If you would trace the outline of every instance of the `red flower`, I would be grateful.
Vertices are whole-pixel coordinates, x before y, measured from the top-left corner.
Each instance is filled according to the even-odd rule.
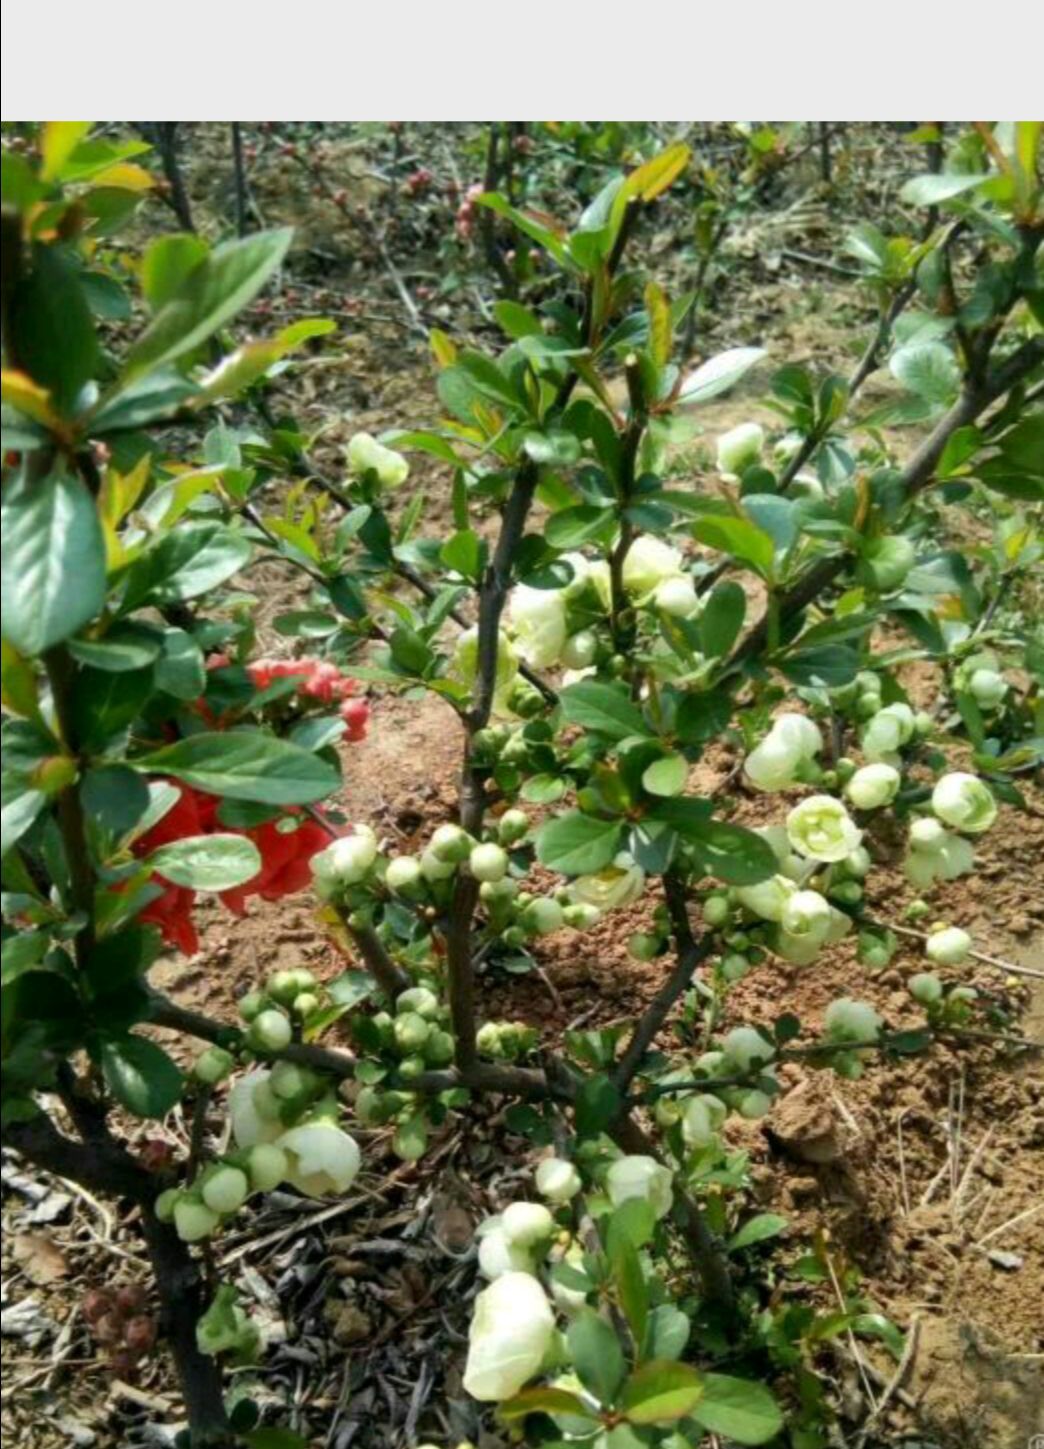
[[[334,832],[312,820],[305,820],[293,830],[279,829],[279,822],[271,821],[241,832],[257,846],[262,859],[262,867],[258,874],[238,888],[221,893],[221,898],[226,907],[238,916],[244,914],[247,898],[256,894],[265,900],[276,900],[305,888],[310,883],[310,859],[328,844]]]
[[[366,701],[355,699],[348,699],[341,704],[339,712],[347,727],[344,738],[352,743],[364,739],[366,735],[370,711]]]

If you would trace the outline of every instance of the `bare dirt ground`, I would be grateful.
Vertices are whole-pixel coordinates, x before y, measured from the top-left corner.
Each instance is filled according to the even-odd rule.
[[[935,1449],[1022,1449],[1044,1425],[1044,1086],[1039,1057],[983,1045],[972,1052],[941,1049],[850,1083],[787,1065],[785,1093],[764,1122],[730,1124],[729,1140],[749,1153],[756,1206],[788,1217],[787,1247],[797,1259],[815,1233],[826,1233],[839,1260],[859,1267],[864,1298],[910,1333],[902,1386],[885,1394],[896,1365],[882,1347],[861,1346],[862,1370],[845,1343],[824,1348],[819,1360],[850,1423],[884,1405],[857,1445]],[[219,1244],[217,1267],[236,1281],[268,1326],[271,1346],[260,1368],[238,1372],[236,1382],[319,1447],[381,1449],[468,1437],[492,1449],[460,1387],[464,1338],[476,1279],[471,1235],[481,1216],[528,1186],[528,1147],[494,1102],[450,1122],[419,1165],[402,1165],[391,1155],[388,1131],[361,1133],[366,1167],[351,1198],[325,1206],[279,1194]],[[66,1183],[38,1179],[4,1167],[2,1426],[18,1449],[166,1445],[178,1418],[177,1392],[165,1356],[154,1353],[133,1385],[113,1378],[82,1320],[80,1300],[89,1287],[146,1280],[133,1222]],[[375,694],[369,739],[346,750],[342,805],[348,817],[373,822],[396,848],[408,849],[453,810],[460,726],[443,702]],[[538,1023],[552,1052],[568,1026],[595,1026],[633,1017],[658,986],[666,966],[629,957],[625,942],[653,907],[649,904],[610,916],[589,933],[542,943],[540,974],[482,982],[484,1011]],[[231,1019],[236,998],[274,967],[305,964],[327,979],[346,964],[317,929],[308,896],[252,906],[242,921],[201,904],[203,950],[195,960],[163,959],[155,983],[183,1003]],[[1031,790],[1028,813],[1007,807],[981,847],[979,873],[937,890],[938,916],[971,930],[980,949],[1022,966],[1044,970],[1044,797]],[[436,410],[427,364],[400,331],[375,324],[349,330],[335,365],[308,370],[294,387],[295,404],[323,432],[319,451],[335,467],[340,446],[353,431],[428,420]],[[904,982],[924,965],[915,942],[906,942],[887,969],[871,975],[846,942],[809,969],[770,961],[751,972],[730,996],[730,1020],[770,1020],[785,1010],[815,1023],[830,999],[851,994],[871,1001],[893,1026],[917,1019]],[[717,318],[718,345],[767,339],[775,358],[851,360],[831,299],[850,295],[821,278],[790,274],[751,283],[735,319]],[[1044,981],[971,965],[966,979],[1019,1011],[1025,1036],[1044,1041]],[[873,875],[872,913],[896,922],[912,893],[897,871]],[[254,570],[262,624],[287,605],[289,580],[280,565]],[[752,412],[741,398],[713,406],[700,417],[710,437]],[[414,483],[430,493],[435,518],[448,503],[437,470],[420,465]],[[779,804],[744,797],[740,818],[758,822]],[[710,758],[702,785],[719,789],[732,761]],[[174,1119],[165,1134],[184,1147],[188,1125]],[[792,1281],[778,1292],[799,1297],[813,1291]],[[157,1132],[138,1126],[130,1134],[141,1142]]]

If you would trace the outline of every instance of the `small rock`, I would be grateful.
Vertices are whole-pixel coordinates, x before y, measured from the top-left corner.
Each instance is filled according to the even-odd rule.
[[[331,1324],[332,1338],[340,1345],[347,1346],[364,1340],[372,1334],[372,1322],[369,1316],[353,1303],[342,1303],[328,1302],[324,1311]]]
[[[777,1149],[799,1161],[820,1164],[836,1161],[843,1153],[837,1137],[837,1126],[832,1107],[817,1095],[813,1083],[805,1082],[784,1097],[777,1105],[770,1124],[765,1124],[765,1134]]]

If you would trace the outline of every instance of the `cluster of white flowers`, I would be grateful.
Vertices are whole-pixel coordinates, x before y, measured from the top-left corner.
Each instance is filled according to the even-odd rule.
[[[336,1100],[319,1096],[321,1085],[313,1072],[283,1061],[270,1070],[257,1069],[242,1076],[229,1093],[228,1107],[236,1150],[208,1165],[188,1187],[169,1189],[159,1195],[154,1208],[160,1221],[172,1221],[182,1240],[195,1243],[211,1236],[256,1191],[268,1191],[285,1182],[306,1196],[319,1197],[346,1191],[362,1165],[357,1142],[335,1124]]]
[[[539,1275],[561,1262],[579,1270],[583,1261],[582,1247],[569,1230],[560,1227],[548,1205],[517,1200],[479,1226],[479,1269],[491,1282],[477,1297],[469,1333],[469,1346],[463,1381],[466,1391],[481,1402],[498,1402],[510,1398],[550,1363],[555,1336],[555,1309],[573,1315],[588,1299],[582,1289],[557,1282],[551,1277],[550,1297]],[[657,1220],[665,1217],[673,1205],[673,1173],[649,1155],[628,1155],[611,1161],[605,1175],[605,1192],[613,1208],[637,1198],[649,1203]],[[563,1210],[583,1188],[580,1174],[570,1161],[552,1156],[541,1161],[536,1170],[536,1186],[552,1208]]]

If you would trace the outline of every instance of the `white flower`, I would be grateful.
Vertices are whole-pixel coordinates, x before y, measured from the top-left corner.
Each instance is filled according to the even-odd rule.
[[[691,1098],[685,1105],[682,1117],[682,1130],[684,1139],[688,1145],[699,1148],[707,1146],[714,1142],[727,1114],[727,1108],[719,1098],[710,1094],[701,1094]]]
[[[270,1090],[270,1071],[256,1070],[244,1074],[233,1086],[228,1097],[228,1109],[234,1138],[239,1148],[248,1149],[259,1143],[275,1142],[284,1129],[278,1117],[278,1106]]]
[[[518,583],[511,591],[508,599],[507,617],[518,651],[527,664],[535,668],[548,668],[558,661],[567,637],[566,613],[564,596],[561,590],[535,588]]]
[[[764,432],[761,426],[753,421],[738,425],[720,436],[717,445],[717,465],[719,473],[728,481],[736,481],[747,467],[759,460],[764,442]]]
[[[261,1011],[250,1024],[247,1031],[247,1041],[256,1050],[263,1052],[280,1052],[289,1045],[292,1035],[290,1020],[284,1012],[274,1007]]]
[[[354,434],[347,447],[347,460],[352,473],[359,477],[367,471],[374,471],[382,487],[397,487],[407,480],[410,465],[402,455],[380,443],[367,432]]]
[[[797,888],[792,880],[780,873],[768,879],[750,886],[735,888],[735,896],[752,913],[762,919],[779,923],[786,904]]]
[[[877,711],[870,719],[864,729],[861,738],[861,748],[868,761],[885,761],[892,764],[894,757],[902,746],[909,742],[915,732],[915,716],[910,706],[902,702],[897,702]]]
[[[819,728],[808,717],[794,713],[783,713],[775,719],[768,733],[758,746],[749,754],[744,764],[744,772],[755,787],[767,791],[786,789],[795,784],[801,767],[822,749],[823,741]]]
[[[634,539],[624,560],[622,572],[624,589],[630,594],[636,596],[645,596],[651,593],[661,582],[682,572],[682,557],[679,551],[654,535],[644,534]]]
[[[856,808],[867,810],[876,809],[888,804],[895,798],[901,783],[901,774],[891,765],[881,761],[863,766],[852,775],[845,788],[846,796]]]
[[[246,1174],[240,1168],[227,1164],[221,1164],[203,1183],[201,1194],[205,1205],[213,1211],[222,1214],[234,1213],[242,1204],[250,1192],[250,1183]]]
[[[544,1159],[538,1164],[535,1175],[536,1188],[549,1202],[562,1203],[571,1200],[581,1189],[582,1184],[580,1175],[573,1163],[565,1159],[554,1157]]]
[[[476,1400],[494,1402],[512,1398],[539,1370],[551,1343],[554,1327],[554,1314],[540,1283],[530,1274],[510,1271],[499,1276],[477,1297],[469,1334],[469,1348],[463,1381],[465,1390]]]
[[[941,777],[934,787],[931,803],[935,815],[946,824],[965,833],[975,834],[984,832],[992,826],[998,814],[996,802],[987,785],[976,776],[965,772],[952,772]]]
[[[455,873],[457,866],[454,862],[440,859],[429,846],[422,851],[419,864],[422,875],[426,881],[431,882],[447,879]]]
[[[589,561],[586,579],[592,586],[603,609],[609,611],[611,604],[611,572],[609,564],[605,559]]]
[[[830,932],[832,921],[832,907],[825,897],[815,890],[806,889],[796,891],[785,902],[780,919],[781,930],[789,937],[799,938],[807,945],[818,949],[826,940]]]
[[[840,862],[861,843],[862,832],[851,819],[841,801],[827,795],[812,795],[799,803],[789,813],[786,821],[788,838],[797,853],[809,859],[826,862]]]
[[[319,1120],[299,1125],[284,1133],[277,1143],[287,1157],[286,1180],[306,1196],[319,1197],[346,1191],[361,1169],[361,1154],[354,1139],[331,1122]]]
[[[614,864],[597,873],[578,877],[568,887],[571,900],[596,907],[601,912],[629,905],[641,895],[645,884],[645,873],[632,862],[629,856],[618,856]]]
[[[825,1013],[824,1024],[826,1035],[834,1042],[861,1042],[877,1040],[883,1024],[882,1019],[870,1003],[847,998],[840,998],[829,1005]]]
[[[700,602],[692,575],[680,574],[662,581],[655,589],[653,599],[655,607],[669,616],[686,619],[691,617],[700,610]]]
[[[948,833],[942,823],[933,817],[920,817],[913,821],[909,830],[909,841],[911,848],[918,851],[936,853],[944,846],[948,838]]]
[[[755,1065],[765,1065],[775,1057],[774,1047],[754,1028],[741,1026],[730,1031],[722,1041],[725,1068],[742,1073],[748,1073]]]
[[[327,848],[313,856],[310,863],[316,892],[322,899],[327,900],[344,888],[362,882],[377,856],[377,838],[369,826],[357,826],[350,835],[338,837]]]
[[[649,1202],[657,1219],[663,1218],[670,1211],[673,1201],[673,1176],[669,1169],[649,1155],[628,1155],[616,1160],[609,1167],[606,1180],[607,1192],[614,1207],[622,1203],[635,1197]]]
[[[591,630],[585,629],[572,634],[567,638],[561,651],[561,662],[568,670],[585,670],[593,664],[598,647],[597,635]]]
[[[510,1204],[501,1215],[501,1228],[509,1244],[528,1249],[540,1241],[549,1237],[554,1229],[554,1219],[545,1204],[520,1201]]]
[[[814,870],[814,865],[796,854],[792,848],[785,826],[781,824],[755,827],[755,832],[763,838],[773,851],[781,874],[793,882],[800,882]]]
[[[568,584],[563,587],[562,591],[566,599],[572,599],[582,592],[590,573],[591,562],[586,556],[579,552],[568,552],[561,555],[559,561],[567,563],[573,569],[573,574]]]
[[[911,848],[904,863],[904,869],[908,879],[919,888],[925,888],[937,879],[952,880],[972,870],[974,866],[974,850],[970,842],[958,835],[946,831],[938,821],[925,818],[914,822],[910,831]]]
[[[581,1289],[569,1287],[552,1279],[551,1286],[551,1294],[556,1306],[569,1315],[574,1314],[586,1304],[587,1294]],[[551,1263],[560,1262],[582,1273],[584,1266],[584,1253],[580,1244],[573,1241],[563,1254],[560,1249],[552,1250]],[[556,1381],[556,1386],[567,1387],[565,1377]],[[577,1379],[573,1388],[583,1394],[583,1390]]]
[[[493,882],[501,880],[506,874],[508,867],[508,856],[501,846],[491,842],[474,846],[469,855],[469,869],[474,878],[482,882]]]
[[[533,1269],[532,1261],[528,1252],[523,1245],[510,1242],[502,1228],[499,1214],[479,1227],[478,1263],[482,1275],[492,1281],[509,1272],[531,1273]]]
[[[949,966],[958,965],[966,959],[972,948],[972,938],[968,932],[958,927],[946,927],[932,931],[925,944],[925,954],[936,964]]]

